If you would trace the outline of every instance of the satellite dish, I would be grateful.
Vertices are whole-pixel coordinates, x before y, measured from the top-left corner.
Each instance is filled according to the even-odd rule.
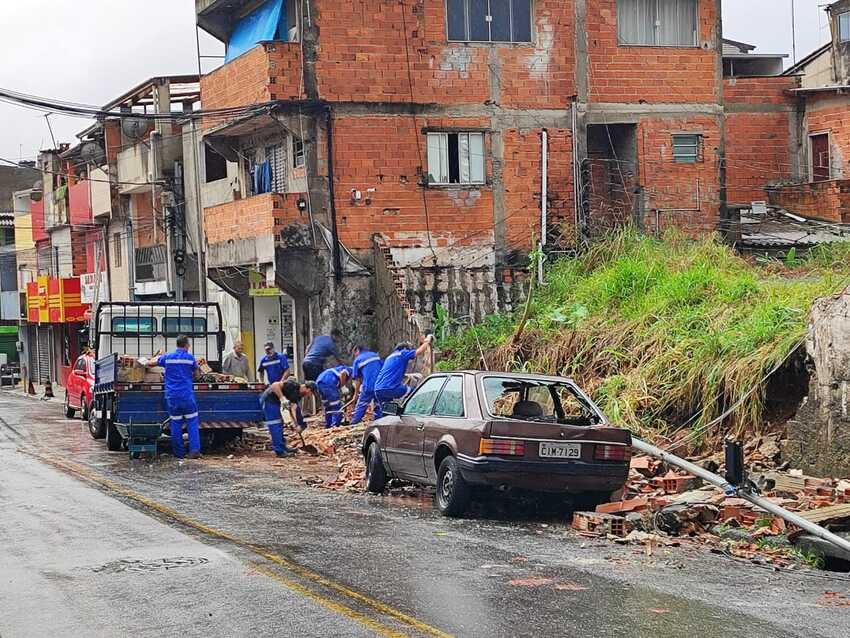
[[[125,136],[134,140],[142,140],[149,129],[148,119],[136,117],[128,117],[122,119],[122,130]]]
[[[89,141],[82,144],[80,148],[80,157],[84,162],[100,166],[105,162],[106,158],[105,152],[102,146],[96,142]]]

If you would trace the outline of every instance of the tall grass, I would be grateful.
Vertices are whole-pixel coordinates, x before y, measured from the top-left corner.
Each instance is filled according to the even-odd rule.
[[[517,319],[499,315],[448,339],[441,347],[446,355],[442,367],[481,367],[481,350],[490,369],[516,370],[572,376],[591,394],[611,419],[644,436],[665,437],[683,423],[697,430],[743,398],[726,425],[743,431],[763,428],[764,388],[747,394],[800,343],[806,333],[808,313],[815,298],[838,292],[850,282],[850,246],[842,243],[819,248],[803,260],[757,262],[740,258],[728,247],[714,240],[694,240],[674,231],[657,240],[626,229],[597,244],[578,260],[563,260],[552,265],[533,303],[530,322],[517,344],[511,342]]]

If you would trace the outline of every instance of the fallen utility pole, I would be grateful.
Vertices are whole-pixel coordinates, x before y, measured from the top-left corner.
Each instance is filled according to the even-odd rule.
[[[834,545],[850,555],[850,544],[847,540],[804,518],[777,505],[770,501],[748,491],[732,485],[720,476],[708,471],[701,467],[639,439],[632,437],[632,444],[633,448],[684,470],[723,490],[727,496],[736,496],[744,499],[772,514]]]

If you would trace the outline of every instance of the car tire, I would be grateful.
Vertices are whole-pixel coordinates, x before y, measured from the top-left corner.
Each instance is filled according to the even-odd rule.
[[[106,442],[108,450],[113,452],[122,451],[123,439],[115,424],[107,422],[106,427]]]
[[[92,405],[89,409],[88,427],[91,437],[96,440],[103,439],[106,435],[106,430],[103,418],[98,418]]]
[[[471,496],[471,488],[461,474],[456,459],[451,455],[443,459],[438,470],[437,478],[436,505],[441,514],[448,517],[459,517],[467,510]]]
[[[380,494],[384,491],[387,481],[386,471],[381,458],[380,448],[377,442],[372,441],[367,451],[366,470],[366,490],[374,494]]]
[[[69,394],[66,390],[66,394],[64,406],[65,417],[69,419],[74,418],[75,414],[76,414],[76,410],[70,406],[69,401]]]

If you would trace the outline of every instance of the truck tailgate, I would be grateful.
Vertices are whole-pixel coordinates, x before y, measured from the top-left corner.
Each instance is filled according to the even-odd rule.
[[[239,389],[205,389],[209,384],[196,384],[195,396],[198,405],[199,419],[202,425],[221,424],[220,427],[237,427],[263,421],[263,416],[259,401],[259,397],[262,391],[258,386],[246,386]],[[116,390],[116,401],[114,421],[118,423],[164,423],[169,417],[163,391],[131,386],[127,389],[123,389],[119,386]]]

